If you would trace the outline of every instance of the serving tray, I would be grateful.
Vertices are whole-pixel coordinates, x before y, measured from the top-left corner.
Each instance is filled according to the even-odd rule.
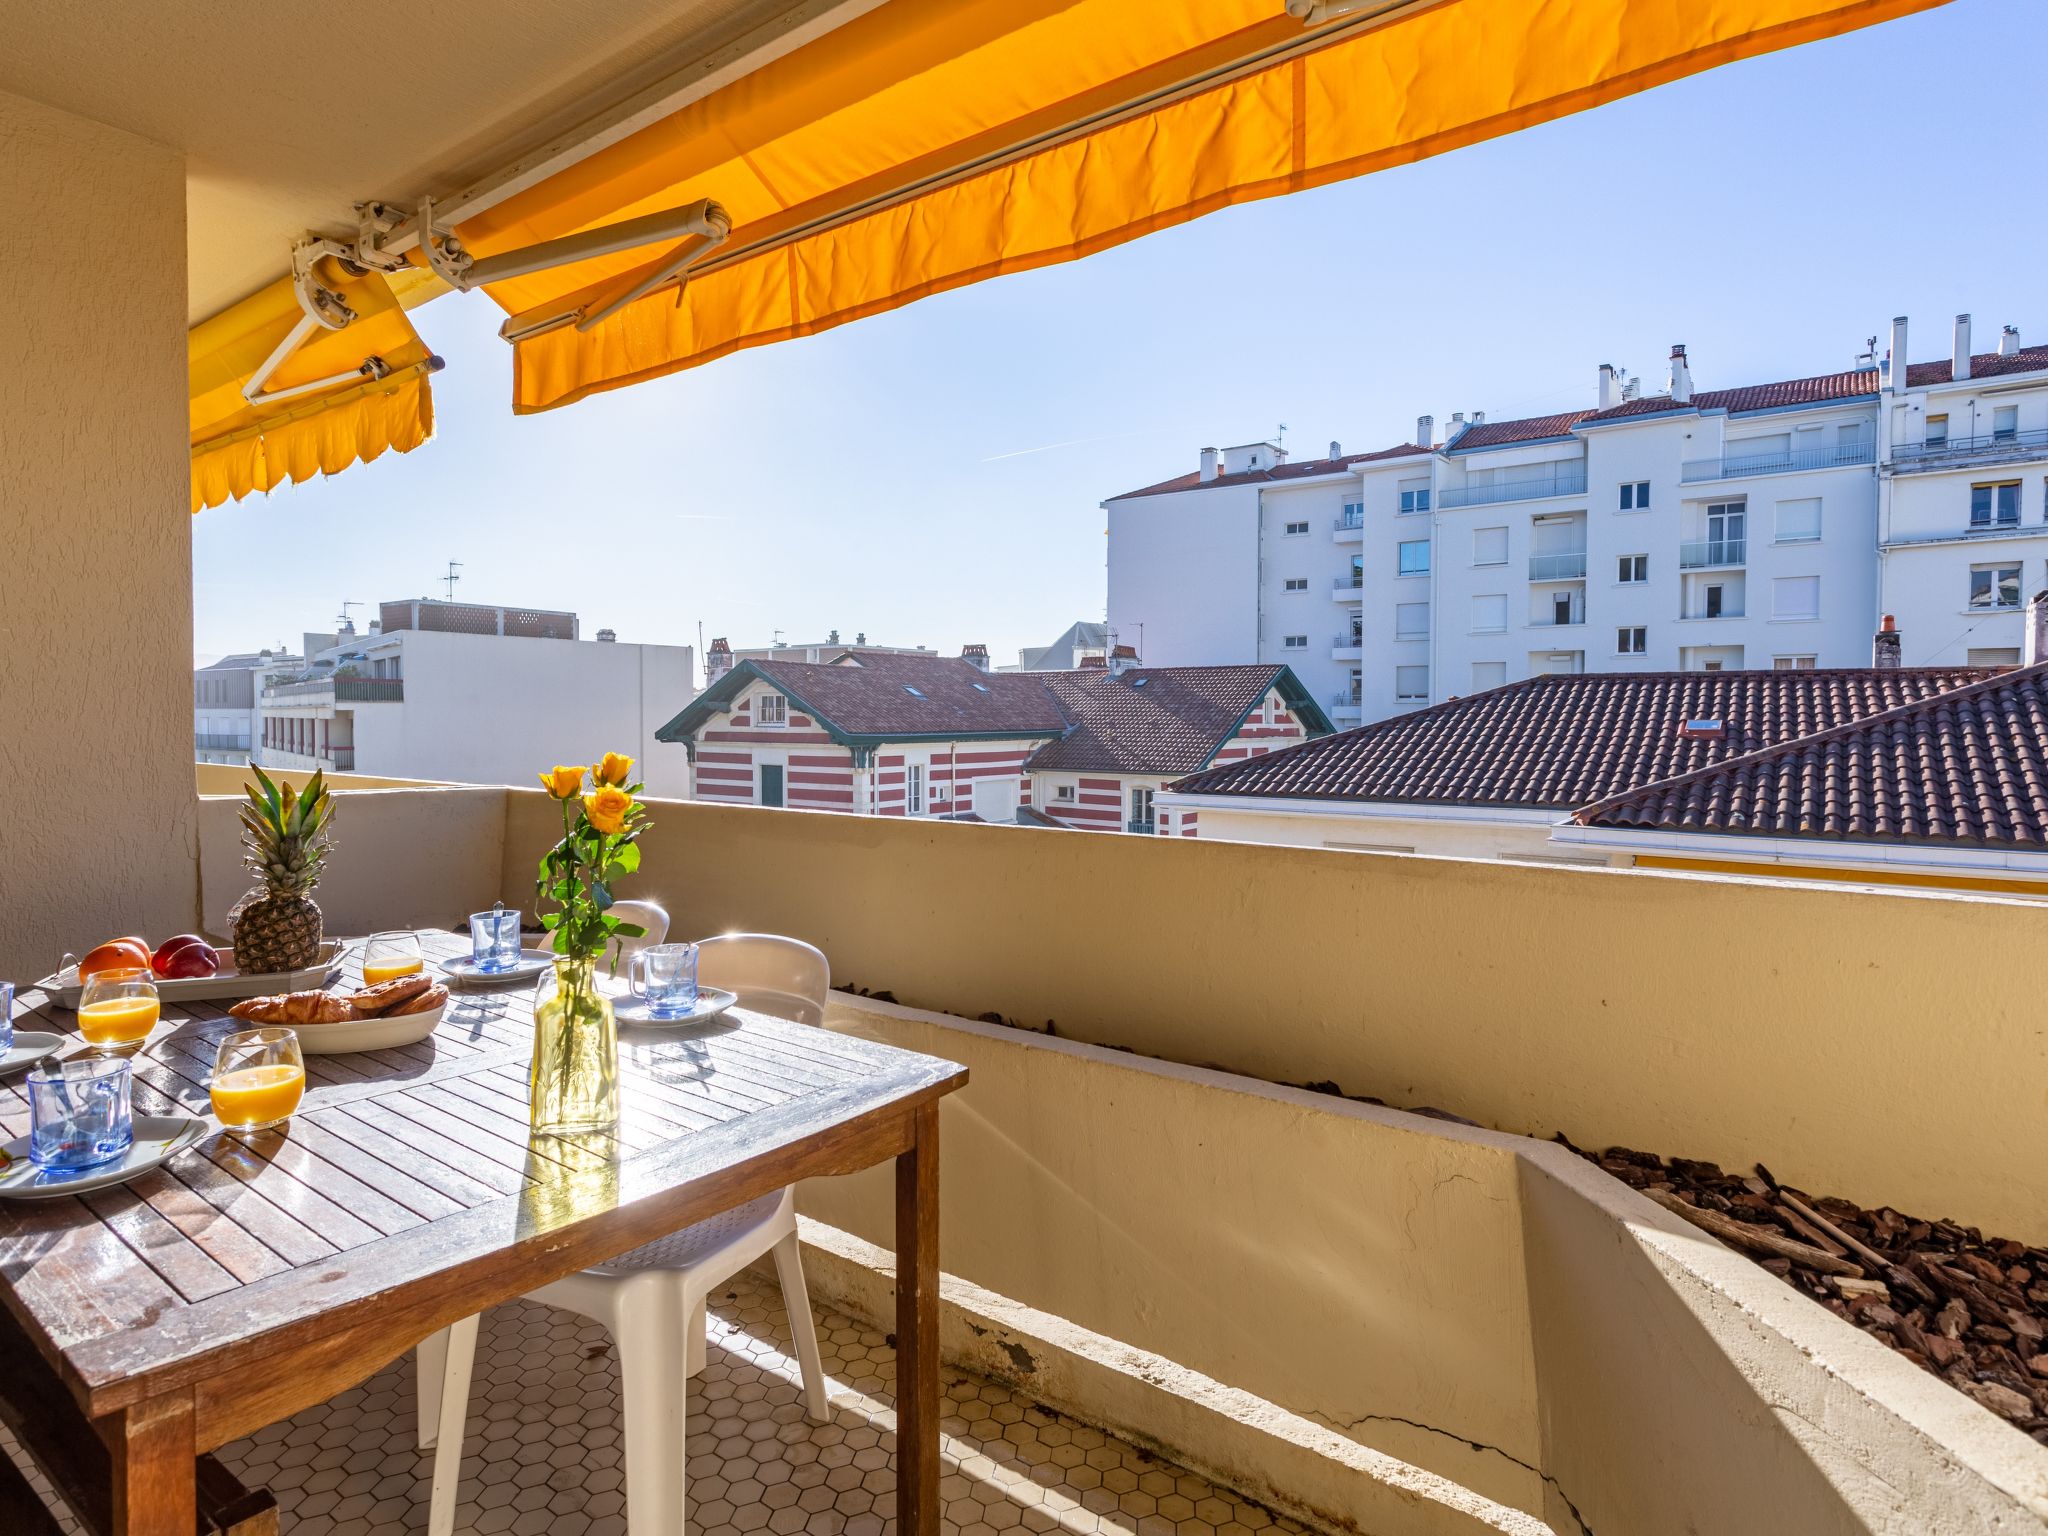
[[[292,971],[241,973],[234,968],[234,951],[230,948],[217,949],[221,965],[213,976],[175,979],[154,978],[159,998],[164,1003],[202,1000],[235,999],[318,988],[346,948],[341,940],[328,939],[321,943],[315,963]],[[34,984],[62,1008],[76,1010],[83,991],[74,963]]]

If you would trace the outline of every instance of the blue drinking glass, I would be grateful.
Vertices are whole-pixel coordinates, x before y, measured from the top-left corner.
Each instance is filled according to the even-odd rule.
[[[633,995],[647,1001],[649,1014],[656,1018],[675,1018],[689,1013],[698,1000],[698,946],[690,943],[671,943],[651,946],[632,955],[628,967],[628,986]]]
[[[12,1013],[15,985],[10,982],[0,982],[0,1055],[11,1049],[14,1041],[14,1028],[12,1022]]]
[[[491,911],[472,914],[470,920],[474,966],[481,972],[502,973],[517,965],[521,955],[520,911],[499,906]]]
[[[130,1062],[120,1057],[92,1056],[38,1063],[25,1079],[30,1101],[30,1156],[36,1166],[47,1171],[73,1171],[91,1168],[123,1156],[133,1143]]]

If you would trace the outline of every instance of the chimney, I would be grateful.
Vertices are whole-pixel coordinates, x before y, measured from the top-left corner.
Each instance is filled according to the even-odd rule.
[[[1434,417],[1428,414],[1417,416],[1415,444],[1425,448],[1433,447],[1434,429]]]
[[[1889,359],[1888,387],[1893,394],[1903,393],[1907,389],[1909,378],[1909,356],[1907,348],[1908,332],[1908,317],[1901,315],[1893,318],[1891,325],[1891,347]]]
[[[1641,382],[1639,377],[1631,376],[1622,386],[1621,397],[1624,404],[1641,398]]]
[[[1617,371],[1613,365],[1603,362],[1599,368],[1598,395],[1598,408],[1602,410],[1611,408],[1621,403],[1620,392],[1620,381]]]
[[[602,628],[597,631],[595,638],[598,643],[616,643],[616,632],[610,628]]]
[[[1329,444],[1328,458],[1333,461],[1343,458],[1341,443],[1337,440],[1331,440]]]
[[[1113,646],[1111,655],[1108,661],[1108,668],[1112,676],[1119,676],[1139,666],[1140,662],[1135,648],[1128,645],[1118,644]]]
[[[1901,667],[1901,638],[1892,615],[1886,614],[1882,619],[1880,628],[1873,640],[1872,668],[1876,669],[1895,670]]]
[[[986,672],[990,670],[990,660],[987,645],[979,643],[968,643],[963,646],[961,659],[981,671]]]
[[[1200,480],[1204,482],[1212,481],[1217,478],[1217,450],[1211,446],[1201,450],[1200,465]]]
[[[2048,659],[2048,589],[2036,594],[2027,607],[2021,658],[2021,665],[2031,666]]]
[[[864,630],[863,632],[857,632],[854,643],[857,646],[865,646],[867,643]]]
[[[1955,316],[1952,351],[1952,382],[1960,382],[1971,378],[1971,316],[1965,312]]]
[[[2002,328],[1998,349],[1999,356],[2015,356],[2022,350],[2020,332],[2016,326],[2008,324]]]
[[[1107,659],[1100,655],[1094,654],[1089,654],[1081,657],[1079,661],[1079,669],[1086,670],[1097,670],[1106,669],[1108,665]]]
[[[1475,428],[1483,424],[1485,420],[1485,412],[1481,411],[1474,411],[1471,416],[1471,423]]]
[[[1670,356],[1670,376],[1668,393],[1675,403],[1684,404],[1691,402],[1693,391],[1685,344],[1674,344]]]
[[[733,662],[731,648],[726,638],[720,637],[712,640],[704,662],[705,674],[705,685],[708,689],[720,681],[731,669]]]

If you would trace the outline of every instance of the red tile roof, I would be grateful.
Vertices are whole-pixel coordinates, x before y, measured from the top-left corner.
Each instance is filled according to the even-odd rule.
[[[1270,798],[1391,802],[1567,810],[1871,716],[1997,675],[1994,668],[1556,674],[1535,677],[1179,780],[1169,787],[1177,792]],[[1719,720],[1720,735],[1681,735],[1687,721]]]
[[[1572,820],[1587,826],[1745,835],[2048,851],[2048,664],[2009,672],[1600,801],[1576,812]]]
[[[1270,469],[1217,475],[1213,480],[1203,481],[1198,470],[1107,499],[1122,500],[1191,490],[1274,483],[1340,472],[1358,464],[1393,458],[1427,454],[1430,449],[1409,442],[1389,448],[1341,457],[1281,463]]]
[[[1073,724],[1066,735],[1040,749],[1026,765],[1034,770],[1185,774],[1205,767],[1269,690],[1279,687],[1313,734],[1327,733],[1329,722],[1284,666],[1263,664],[1130,669],[1120,675],[1083,671],[1041,674]]]
[[[1971,379],[1993,377],[2048,369],[2048,345],[2020,349],[2012,355],[1986,354],[1973,354],[1971,362]],[[1939,362],[1914,364],[1908,369],[1908,386],[1914,388],[1922,388],[1951,382],[1952,361],[1944,360]]]
[[[752,669],[799,701],[801,706],[849,736],[890,738],[981,734],[1058,735],[1067,725],[1057,703],[1034,674],[985,672],[960,658],[912,656],[851,648],[847,653],[856,663],[813,664],[758,660]]]
[[[1484,422],[1467,428],[1449,441],[1448,448],[1460,451],[1568,436],[1572,428],[1592,413],[1582,410],[1545,416],[1495,422]]]

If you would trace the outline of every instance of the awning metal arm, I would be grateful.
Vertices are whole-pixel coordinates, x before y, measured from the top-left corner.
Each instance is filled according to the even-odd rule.
[[[342,385],[357,384],[386,376],[392,370],[382,357],[370,355],[355,369],[275,391],[267,391],[265,385],[316,329],[340,331],[359,317],[339,292],[321,282],[317,265],[328,258],[350,266],[356,265],[352,249],[330,240],[314,239],[296,243],[292,253],[292,280],[302,316],[241,388],[247,403],[262,407]]]
[[[663,266],[668,277],[727,237],[732,222],[719,203],[706,199],[489,256],[477,257],[465,249],[458,234],[440,229],[434,224],[432,199],[422,198],[415,221],[421,247],[432,270],[458,292],[601,256],[615,254],[664,241],[683,241]]]

